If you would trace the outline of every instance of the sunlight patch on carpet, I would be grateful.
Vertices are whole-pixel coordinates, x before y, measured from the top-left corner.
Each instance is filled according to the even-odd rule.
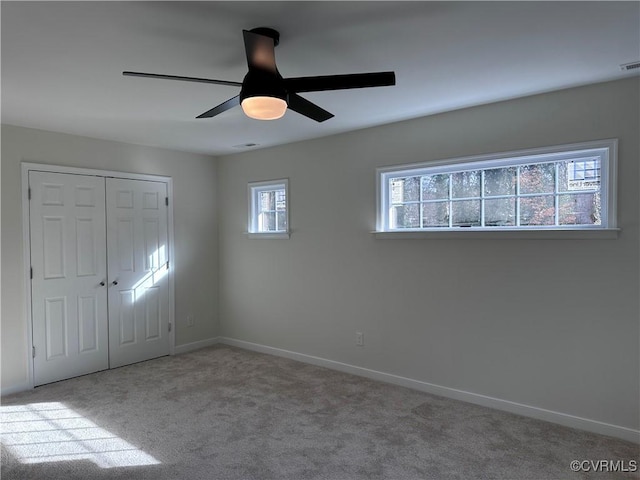
[[[102,468],[125,467],[160,464],[158,460],[115,435],[101,428],[86,418],[59,402],[48,402],[11,406],[0,406],[1,443],[22,463],[28,464],[77,460],[89,460]]]

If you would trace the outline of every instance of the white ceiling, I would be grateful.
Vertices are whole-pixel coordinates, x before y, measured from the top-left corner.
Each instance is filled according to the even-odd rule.
[[[253,142],[263,147],[298,141],[505,99],[633,75],[621,71],[618,65],[640,60],[640,3],[632,2],[156,2],[1,2],[2,31],[2,123],[215,155],[242,151],[232,146]],[[234,87],[126,77],[120,74],[125,70],[241,81],[247,71],[241,30],[265,25],[279,30],[282,38],[276,50],[278,69],[286,77],[395,70],[398,84],[393,87],[302,94],[336,115],[322,125],[290,111],[279,121],[264,122],[248,119],[239,107],[207,120],[194,117],[240,92]]]

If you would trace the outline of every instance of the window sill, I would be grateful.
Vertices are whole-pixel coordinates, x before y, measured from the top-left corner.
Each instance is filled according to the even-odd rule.
[[[565,239],[569,240],[580,239],[617,239],[621,229],[617,228],[609,228],[607,229],[570,229],[526,230],[504,229],[480,230],[460,229],[462,230],[433,230],[411,231],[376,231],[372,232],[376,239],[540,239]]]
[[[253,239],[290,239],[290,232],[266,232],[262,233],[246,232],[248,238]]]

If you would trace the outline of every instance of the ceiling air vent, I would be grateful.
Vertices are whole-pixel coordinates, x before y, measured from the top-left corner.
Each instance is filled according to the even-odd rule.
[[[636,61],[636,62],[629,63],[620,65],[620,69],[623,71],[640,71],[640,61]]]
[[[249,148],[254,147],[259,145],[259,144],[249,142],[251,143],[247,143],[235,145],[234,144],[233,148]]]

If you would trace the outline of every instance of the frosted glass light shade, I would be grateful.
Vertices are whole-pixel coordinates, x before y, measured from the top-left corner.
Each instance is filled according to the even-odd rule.
[[[241,103],[241,106],[244,112],[248,117],[260,120],[272,120],[281,118],[285,114],[287,107],[286,101],[280,98],[267,96],[254,96],[245,98]]]

